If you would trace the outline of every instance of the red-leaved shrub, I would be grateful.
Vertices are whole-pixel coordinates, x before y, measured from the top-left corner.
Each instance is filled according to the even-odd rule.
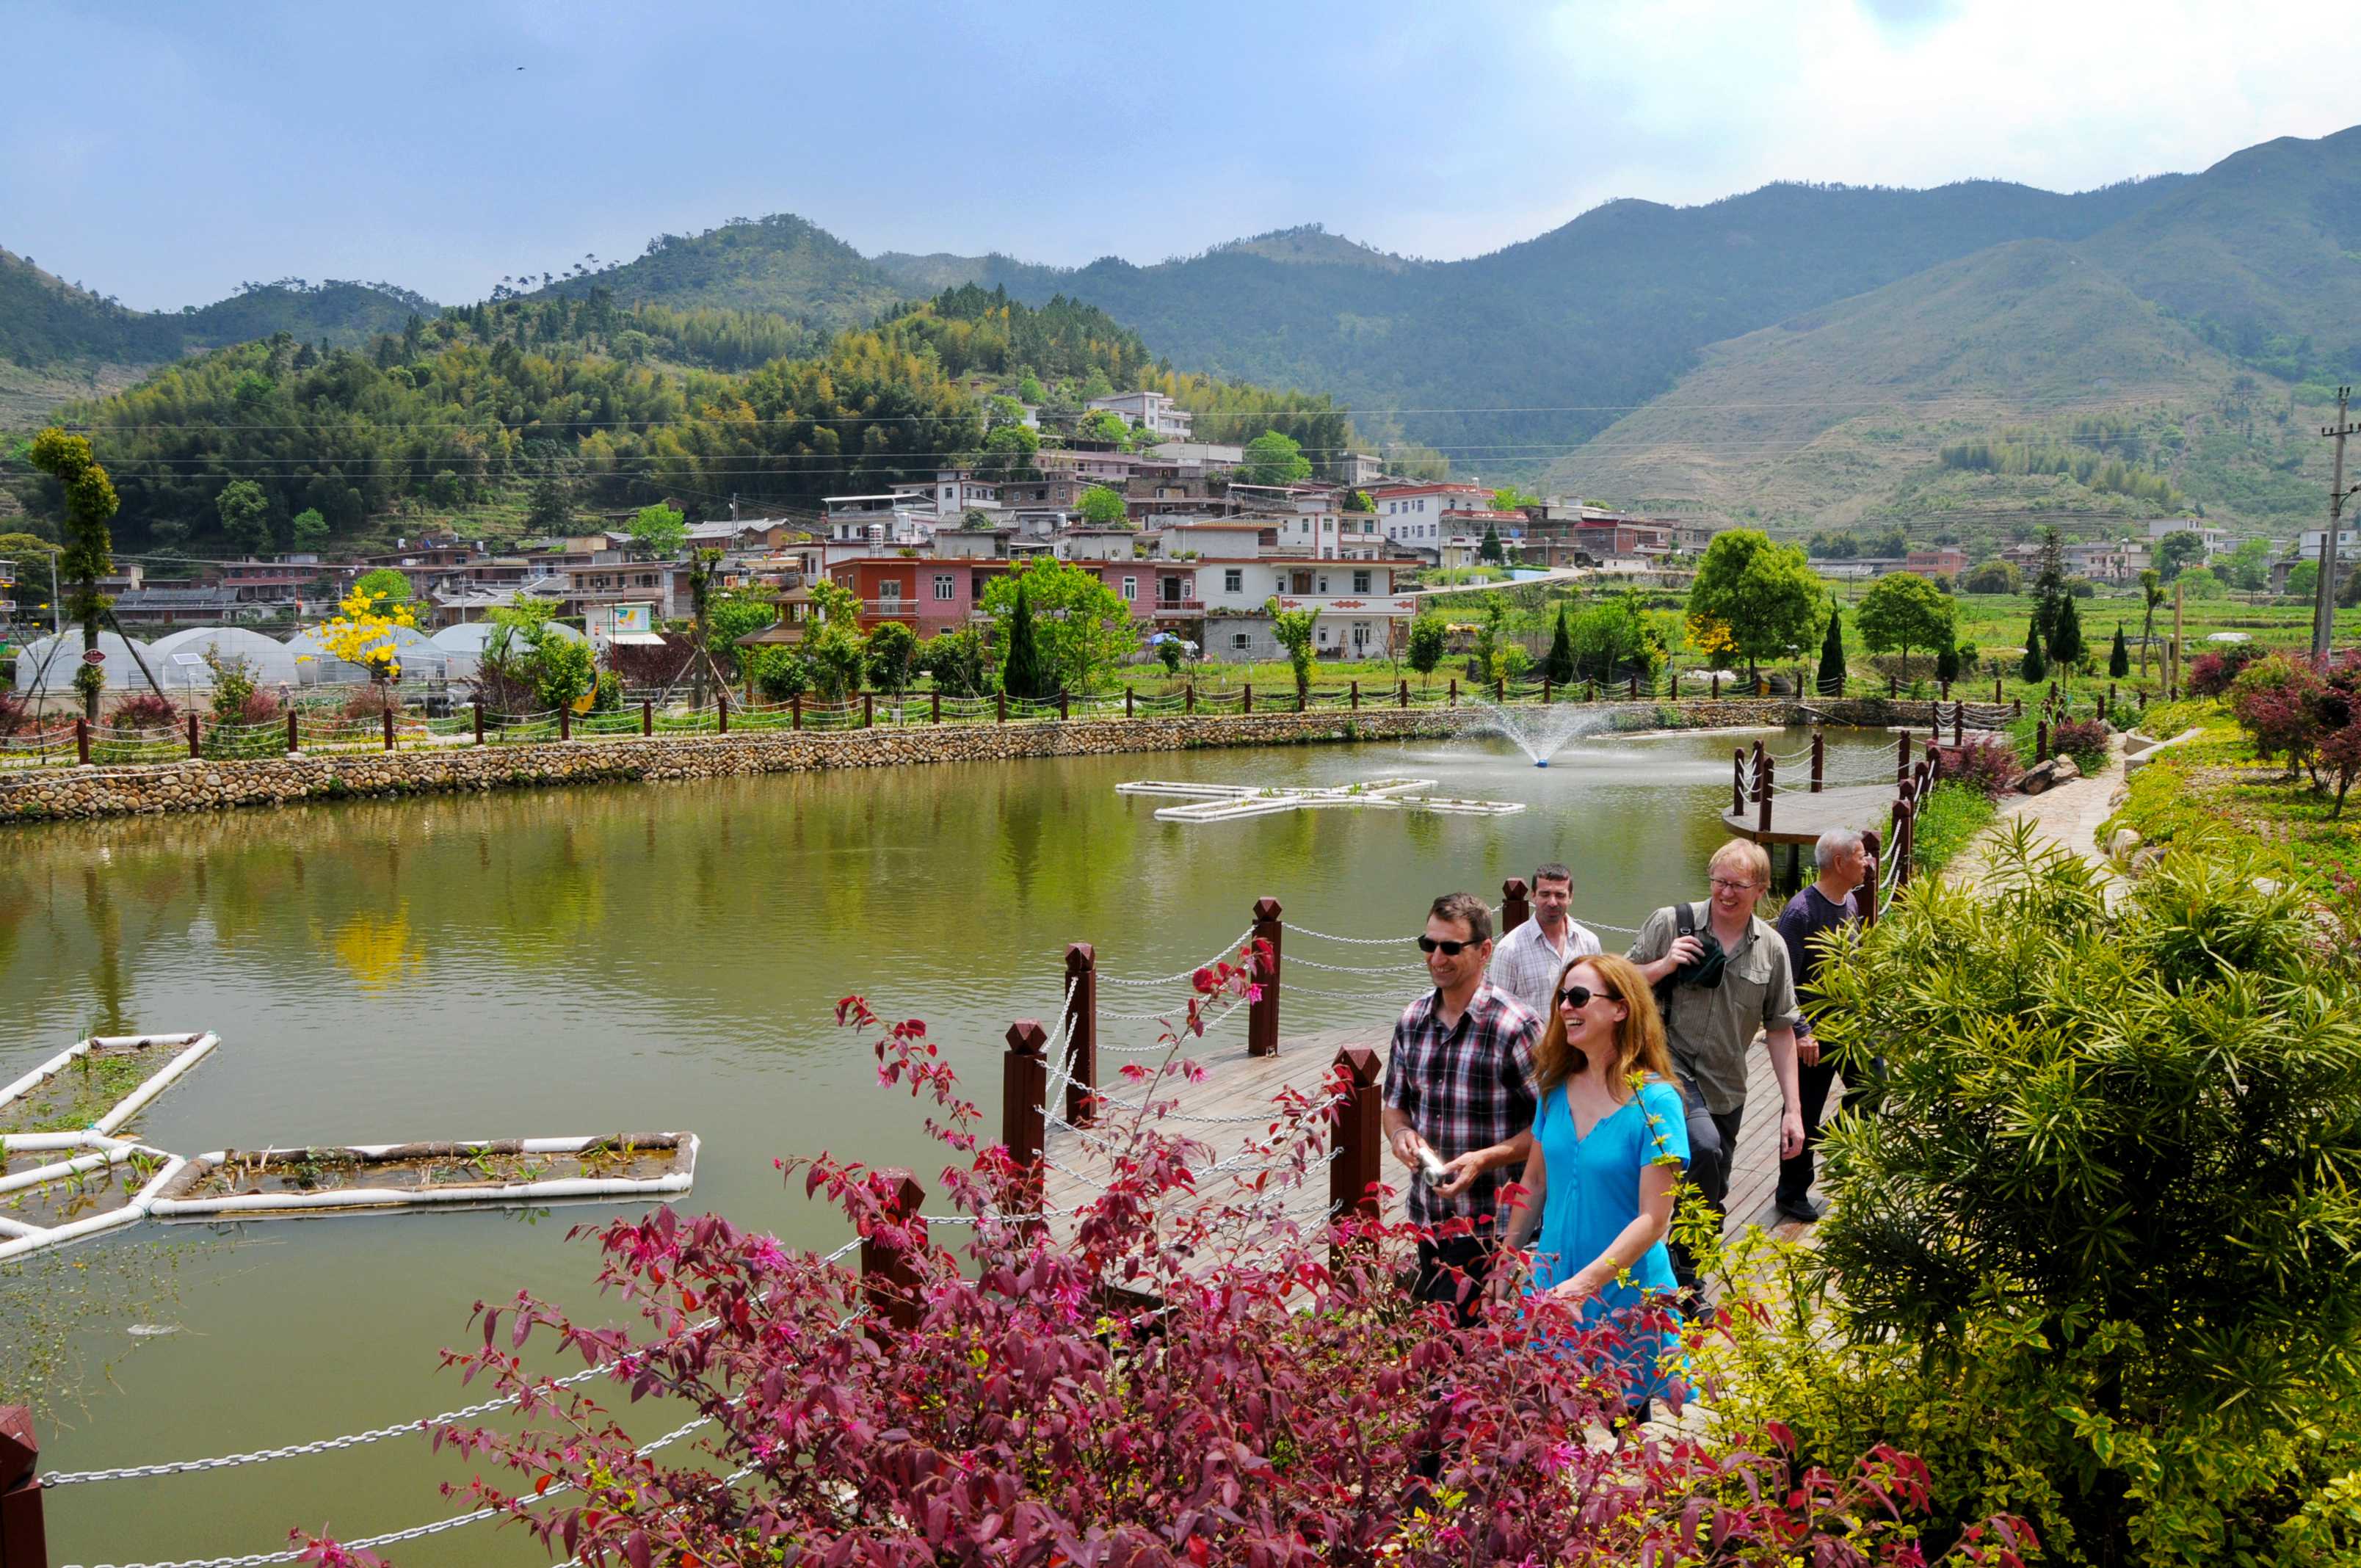
[[[2240,673],[2230,687],[2231,714],[2248,735],[2259,758],[2283,757],[2290,776],[2311,761],[2321,732],[2320,699],[2326,690],[2321,676],[2310,663],[2273,655],[2256,661]]]
[[[2096,773],[2107,764],[2111,731],[2107,725],[2094,718],[2062,719],[2050,733],[2052,753],[2070,756],[2085,774]]]
[[[2332,815],[2341,817],[2347,795],[2356,777],[2361,777],[2361,725],[2349,724],[2327,731],[2318,742],[2317,756],[2320,766],[2325,769],[2334,783],[2335,804]]]
[[[11,735],[21,729],[34,728],[34,722],[29,702],[13,687],[0,687],[0,736]]]
[[[118,729],[141,730],[168,730],[177,728],[181,720],[181,710],[168,699],[152,691],[143,691],[126,695],[117,699],[105,715],[105,722]]]
[[[2266,656],[2266,650],[2259,645],[2250,642],[2231,644],[2218,651],[2201,654],[2190,663],[2187,685],[2191,695],[2200,697],[2218,696],[2228,691],[2238,674],[2248,665]]]
[[[347,697],[343,709],[344,718],[354,719],[376,719],[390,707],[398,716],[403,711],[399,689],[388,684],[372,683],[354,688]]]
[[[1941,776],[1946,782],[1957,782],[1994,799],[2014,788],[2024,773],[2014,746],[2005,736],[1991,736],[1964,740],[1960,746],[1941,748]]]
[[[1290,1222],[1281,1207],[1329,1183],[1324,1145],[1345,1076],[1320,1100],[1283,1091],[1267,1125],[1226,1158],[1163,1122],[1159,1089],[1203,1072],[1177,1055],[1211,999],[1246,993],[1248,971],[1225,963],[1199,972],[1188,1018],[1157,1069],[1129,1065],[1092,1135],[1108,1153],[1105,1188],[1073,1213],[1042,1216],[1037,1178],[978,1130],[983,1118],[919,1021],[883,1025],[856,996],[839,1017],[874,1034],[880,1081],[931,1102],[929,1126],[954,1156],[929,1207],[956,1212],[956,1226],[910,1213],[884,1174],[832,1155],[778,1162],[801,1190],[839,1207],[887,1273],[858,1274],[711,1215],[686,1219],[668,1208],[597,1227],[603,1287],[638,1313],[637,1333],[527,1294],[477,1308],[481,1345],[446,1354],[446,1364],[522,1400],[522,1432],[449,1426],[435,1434],[475,1462],[465,1494],[581,1562],[1199,1568],[1208,1564],[1578,1564],[1690,1561],[1708,1533],[1718,1560],[1911,1565],[1923,1562],[1908,1519],[1929,1497],[1925,1466],[1883,1447],[1835,1474],[1800,1460],[1785,1431],[1683,1432],[1597,1443],[1621,1405],[1610,1332],[1579,1328],[1565,1303],[1547,1297],[1485,1309],[1473,1328],[1410,1304],[1394,1279],[1415,1234],[1377,1222]],[[614,1397],[660,1397],[697,1416],[685,1459],[639,1451],[585,1385],[566,1387],[528,1372],[520,1353],[537,1337],[601,1370]],[[2004,1519],[1972,1530],[1944,1562],[2014,1564],[2031,1533]],[[334,1563],[328,1545],[299,1536],[312,1563]]]

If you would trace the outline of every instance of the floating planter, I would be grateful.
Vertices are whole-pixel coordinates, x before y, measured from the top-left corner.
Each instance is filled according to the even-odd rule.
[[[1347,806],[1479,816],[1504,816],[1524,811],[1524,803],[1466,799],[1416,793],[1433,789],[1435,780],[1387,776],[1345,785],[1315,788],[1281,786],[1228,785],[1193,782],[1143,780],[1117,784],[1117,794],[1188,798],[1192,804],[1160,808],[1154,814],[1159,821],[1219,822],[1303,809]]]
[[[267,1215],[457,1204],[531,1204],[567,1199],[654,1198],[687,1191],[693,1183],[698,1139],[687,1132],[616,1135],[219,1151],[193,1157],[159,1189],[149,1211],[159,1219],[229,1215]]]
[[[184,1034],[96,1037],[80,1042],[0,1091],[0,1137],[12,1148],[30,1147],[25,1136],[92,1131],[105,1135],[125,1125],[146,1105],[219,1044],[218,1036],[209,1031]]]
[[[93,1138],[93,1147],[72,1157],[26,1169],[10,1168],[0,1185],[0,1260],[67,1243],[137,1222],[147,1214],[162,1187],[179,1176],[188,1162],[163,1151],[109,1139]]]

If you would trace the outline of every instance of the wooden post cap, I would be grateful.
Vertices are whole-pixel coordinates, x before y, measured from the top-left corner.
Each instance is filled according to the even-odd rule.
[[[1280,904],[1275,898],[1262,897],[1257,900],[1253,907],[1253,916],[1257,921],[1274,921],[1279,919],[1282,912]]]
[[[1334,1063],[1346,1070],[1356,1087],[1364,1088],[1374,1086],[1381,1080],[1381,1069],[1376,1053],[1367,1047],[1354,1046],[1339,1048]]]
[[[27,1406],[0,1406],[0,1490],[13,1487],[31,1475],[38,1459],[38,1442],[33,1428],[31,1410]]]
[[[1095,960],[1094,945],[1085,942],[1071,943],[1066,952],[1066,964],[1069,974],[1074,974],[1094,967]]]
[[[1046,1051],[1047,1033],[1038,1021],[1022,1018],[1013,1023],[1006,1032],[1005,1037],[1010,1049],[1016,1054],[1041,1057]]]

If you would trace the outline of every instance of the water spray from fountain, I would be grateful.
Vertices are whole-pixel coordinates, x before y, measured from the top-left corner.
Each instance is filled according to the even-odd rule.
[[[1558,751],[1577,739],[1607,729],[1610,718],[1596,710],[1586,711],[1570,707],[1508,707],[1488,703],[1476,706],[1480,718],[1471,730],[1501,734],[1521,749],[1536,767],[1546,768]]]

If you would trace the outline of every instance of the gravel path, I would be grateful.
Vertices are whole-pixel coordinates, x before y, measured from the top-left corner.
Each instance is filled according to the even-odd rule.
[[[2097,837],[2099,825],[2112,815],[2120,800],[2125,782],[2125,762],[2120,737],[2111,743],[2109,764],[2100,773],[2068,783],[2035,796],[2013,795],[2003,802],[1998,817],[1961,853],[1955,874],[1969,887],[1981,886],[1990,875],[1993,854],[2015,819],[2030,820],[2038,837],[2110,872],[2111,889],[2121,890]]]

